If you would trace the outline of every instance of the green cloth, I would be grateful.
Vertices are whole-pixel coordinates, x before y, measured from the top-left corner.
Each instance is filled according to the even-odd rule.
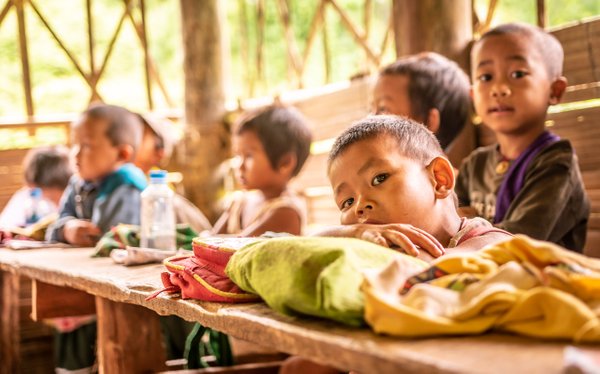
[[[272,308],[287,315],[300,314],[321,317],[330,319],[354,326],[363,324],[364,299],[360,288],[362,281],[361,272],[368,269],[382,268],[396,256],[405,256],[398,252],[369,242],[350,238],[304,237],[273,238],[271,239],[251,244],[239,250],[231,258],[225,272],[239,287],[248,292],[258,294]]]
[[[93,257],[108,257],[113,249],[125,249],[126,246],[139,247],[140,243],[140,227],[136,225],[120,224],[119,225],[112,227],[111,230],[104,234],[95,247],[96,250]],[[192,251],[192,241],[198,234],[187,224],[178,224],[176,227],[176,239],[177,247]]]

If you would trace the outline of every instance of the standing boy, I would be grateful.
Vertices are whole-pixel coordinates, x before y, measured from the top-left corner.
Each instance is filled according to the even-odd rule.
[[[472,51],[472,95],[477,113],[496,136],[497,144],[475,150],[462,164],[456,186],[457,195],[465,213],[477,214],[509,232],[525,234],[537,239],[548,240],[575,251],[581,252],[585,243],[586,229],[590,208],[581,177],[575,153],[569,141],[564,140],[544,129],[548,106],[558,104],[568,84],[562,74],[563,51],[559,41],[541,29],[523,24],[505,24],[488,31],[475,44]]]

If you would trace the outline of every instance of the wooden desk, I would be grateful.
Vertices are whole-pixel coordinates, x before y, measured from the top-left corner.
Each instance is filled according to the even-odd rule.
[[[0,249],[0,266],[5,280],[16,274],[53,285],[70,287],[95,295],[98,312],[99,340],[107,326],[111,329],[112,340],[99,343],[99,362],[104,371],[109,373],[107,360],[123,359],[122,354],[131,355],[128,365],[135,365],[137,360],[148,360],[150,356],[144,346],[151,342],[144,330],[148,328],[148,308],[161,315],[175,314],[189,321],[196,321],[235,337],[348,370],[355,370],[365,373],[432,372],[512,372],[543,373],[560,372],[563,365],[563,351],[567,344],[552,342],[547,343],[506,335],[489,335],[474,337],[403,340],[375,335],[368,328],[357,329],[322,320],[282,316],[261,303],[235,305],[181,300],[166,296],[147,302],[143,300],[151,293],[162,286],[159,275],[163,268],[162,264],[128,267],[114,264],[109,258],[90,258],[91,249],[53,249],[14,251]],[[136,317],[125,321],[117,321],[122,308],[135,308]],[[137,338],[124,336],[124,330],[140,333],[137,345],[127,347],[122,341]],[[7,300],[1,300],[4,326],[8,310]],[[8,332],[4,329],[4,337]]]

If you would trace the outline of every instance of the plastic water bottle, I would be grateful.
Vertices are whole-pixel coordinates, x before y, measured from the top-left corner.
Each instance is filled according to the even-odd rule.
[[[146,189],[141,193],[141,247],[165,250],[176,250],[176,226],[173,205],[173,191],[167,186],[167,173],[163,170],[150,171],[150,183]]]
[[[33,224],[37,222],[51,212],[46,202],[42,198],[42,190],[39,188],[31,188],[29,193],[30,197],[28,203],[25,208],[26,215],[25,218],[25,225],[28,226]]]

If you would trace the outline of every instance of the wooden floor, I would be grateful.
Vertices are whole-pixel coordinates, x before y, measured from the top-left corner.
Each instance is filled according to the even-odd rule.
[[[354,370],[364,373],[426,372],[545,373],[560,372],[563,366],[563,350],[568,344],[557,342],[543,342],[507,335],[490,335],[471,337],[404,340],[375,335],[367,328],[349,328],[339,324],[322,320],[282,316],[261,303],[235,305],[181,300],[165,296],[146,302],[145,297],[162,287],[159,274],[163,269],[163,265],[149,265],[134,267],[123,267],[106,258],[90,258],[92,249],[51,249],[20,251],[0,250],[0,269],[7,274],[18,274],[50,284],[69,287],[87,292],[102,300],[138,305],[148,308],[161,315],[175,314],[187,320],[196,321],[236,337],[288,353],[305,357],[346,370]],[[128,326],[133,330],[144,327],[143,317],[131,322],[140,326]],[[600,347],[590,348],[600,352]]]

